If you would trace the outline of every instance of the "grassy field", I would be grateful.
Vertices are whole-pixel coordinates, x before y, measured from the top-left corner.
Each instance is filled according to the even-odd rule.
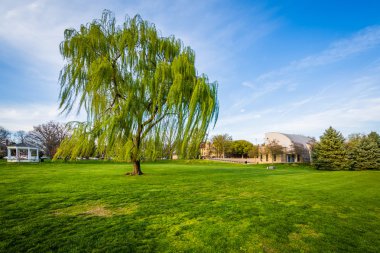
[[[380,252],[380,171],[336,172],[317,171],[307,166],[282,165],[270,172],[262,165],[237,165],[224,163],[175,161],[143,164],[144,176],[124,176],[124,172],[131,171],[131,165],[114,163],[78,163],[0,164],[0,252],[198,252]]]

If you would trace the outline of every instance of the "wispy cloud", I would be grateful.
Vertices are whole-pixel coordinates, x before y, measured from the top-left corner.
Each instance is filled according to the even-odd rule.
[[[218,80],[220,84],[220,93],[222,108],[216,132],[230,132],[235,138],[256,139],[266,131],[286,131],[295,133],[318,134],[327,125],[345,128],[356,129],[379,121],[380,74],[380,60],[369,67],[372,60],[365,59],[360,63],[355,61],[355,57],[377,50],[380,44],[380,26],[370,26],[354,33],[350,36],[329,43],[324,50],[292,61],[282,67],[252,77],[249,71],[242,73],[240,61],[245,61],[254,68],[257,63],[248,59],[247,53],[256,43],[275,31],[282,25],[271,11],[256,5],[240,6],[234,2],[206,1],[195,0],[191,4],[187,1],[114,0],[103,2],[69,0],[65,1],[49,0],[3,0],[0,6],[0,55],[12,67],[21,69],[13,78],[20,81],[16,75],[25,75],[22,80],[30,80],[41,95],[41,102],[25,104],[25,101],[14,101],[14,105],[4,104],[0,96],[0,124],[11,129],[29,129],[34,125],[53,119],[59,120],[57,105],[51,102],[57,100],[59,88],[57,84],[58,74],[63,64],[57,45],[62,41],[64,28],[76,28],[100,16],[102,9],[114,10],[119,23],[123,21],[125,14],[133,15],[139,12],[146,19],[156,24],[165,36],[173,34],[196,51],[198,71],[209,74],[211,81]],[[335,76],[325,71],[341,63],[345,63],[351,66],[340,76]],[[30,96],[30,94],[18,95],[7,93],[13,98]],[[361,68],[351,71],[356,65]],[[13,85],[6,82],[0,85]],[[22,89],[14,92],[23,93]]]
[[[346,134],[363,131],[372,127],[378,132],[380,124],[380,65],[379,60],[368,61],[363,64],[352,60],[355,56],[369,52],[380,45],[380,26],[371,26],[357,32],[349,37],[332,42],[328,48],[318,53],[304,57],[299,60],[294,61],[283,67],[263,74],[252,80],[242,82],[242,88],[246,91],[244,96],[238,98],[228,112],[220,120],[221,128],[217,127],[216,132],[226,129],[225,125],[234,125],[238,130],[233,131],[235,135],[253,141],[268,131],[276,131],[318,136],[322,134],[323,130],[331,125],[342,131]],[[350,67],[359,66],[354,72],[347,72],[341,75],[326,74],[324,66],[332,66],[338,62],[350,62]],[[242,113],[238,113],[242,108],[246,111]],[[255,117],[260,114],[260,118]]]
[[[217,128],[212,131],[211,135],[222,133],[229,133],[236,139],[245,139],[254,143],[261,142],[265,132],[279,132],[299,134],[310,136],[319,137],[328,126],[332,126],[340,131],[346,136],[352,133],[375,131],[379,131],[380,119],[380,98],[374,98],[372,99],[362,99],[346,103],[340,107],[335,107],[325,110],[316,110],[306,113],[296,111],[291,117],[283,118],[278,118],[279,108],[271,110],[263,111],[259,113],[251,113],[229,117],[226,120],[222,119],[223,123],[219,124]],[[232,127],[238,125],[239,127]]]
[[[254,90],[246,101],[240,101],[240,105],[245,104],[272,93],[282,88],[286,87],[290,90],[295,90],[297,75],[302,75],[302,72],[309,69],[313,69],[347,59],[349,57],[369,50],[380,45],[380,26],[371,26],[359,31],[351,36],[331,43],[329,47],[321,52],[292,62],[282,68],[262,74],[252,81],[247,80],[241,84],[244,86]],[[264,90],[257,90],[260,88]]]
[[[103,9],[109,9],[114,11],[119,23],[123,22],[125,15],[141,14],[143,18],[155,23],[158,29],[162,31],[164,36],[173,35],[183,40],[186,45],[190,45],[197,52],[197,62],[200,72],[210,73],[214,79],[220,74],[226,73],[223,66],[229,64],[237,51],[244,50],[246,46],[250,45],[256,40],[266,35],[278,26],[278,22],[269,19],[271,13],[262,8],[256,6],[243,9],[231,4],[231,8],[227,9],[217,1],[193,1],[190,8],[185,8],[189,3],[185,1],[130,1],[126,2],[114,0],[106,4],[87,0],[78,2],[73,0],[64,2],[44,0],[23,0],[19,1],[7,1],[0,6],[0,11],[5,14],[0,16],[0,40],[19,52],[23,57],[32,61],[36,67],[45,71],[35,71],[51,79],[57,77],[57,72],[63,63],[57,47],[63,38],[63,31],[67,28],[79,28],[79,24],[85,24],[96,18],[99,18]],[[248,33],[244,32],[252,26],[256,26]]]
[[[0,125],[8,125],[13,128],[17,126],[21,129],[30,128],[30,124],[21,122],[32,122],[28,115],[34,115],[34,121],[36,125],[42,121],[57,114],[56,107],[50,103],[57,100],[59,88],[57,84],[59,71],[64,64],[59,52],[59,44],[63,38],[63,31],[67,28],[79,28],[80,24],[85,24],[100,16],[103,9],[114,11],[119,25],[123,22],[125,15],[141,14],[143,18],[154,23],[164,36],[174,35],[195,50],[197,57],[196,61],[199,72],[208,74],[211,81],[231,78],[228,70],[235,68],[236,54],[275,29],[279,23],[270,20],[271,13],[267,12],[262,8],[253,6],[243,9],[232,3],[228,3],[231,8],[225,8],[227,2],[194,0],[189,8],[189,1],[154,1],[146,0],[140,1],[134,0],[128,1],[112,0],[107,3],[87,0],[83,1],[70,0],[66,1],[44,0],[22,0],[16,1],[4,0],[0,6],[0,46],[4,50],[0,50],[2,58],[7,58],[7,64],[19,70],[18,75],[24,75],[23,78],[37,87],[29,88],[35,93],[25,95],[26,97],[38,94],[41,102],[39,106],[25,105],[26,101],[17,101],[17,97],[23,93],[22,89],[9,89],[7,97],[12,96],[15,107],[2,103],[0,93],[0,107],[7,111],[0,119]],[[255,25],[255,29],[248,28]],[[243,32],[250,29],[249,33]],[[49,113],[45,112],[49,107]]]
[[[28,131],[34,129],[32,127],[52,120],[60,122],[65,122],[77,120],[84,120],[85,116],[82,114],[78,116],[72,115],[67,117],[59,115],[56,104],[30,104],[26,105],[22,105],[0,106],[0,125],[5,128],[11,131],[23,130]]]
[[[315,111],[314,113],[302,115],[296,118],[285,121],[281,121],[281,123],[274,126],[273,129],[277,131],[281,131],[311,133],[319,133],[318,137],[324,130],[330,126],[332,126],[343,132],[346,136],[351,133],[364,131],[364,129],[370,128],[380,124],[380,99],[378,98],[371,99],[357,100],[351,103],[346,104],[340,107],[336,107],[325,111]],[[371,129],[375,131],[379,129]]]
[[[75,7],[67,2],[65,3],[59,1],[37,0],[32,1],[22,0],[20,1],[6,1],[1,4],[0,11],[4,14],[0,16],[0,41],[8,46],[12,51],[11,53],[17,52],[19,57],[23,58],[28,64],[26,67],[32,69],[35,73],[45,80],[56,81],[58,76],[57,73],[63,63],[62,59],[59,52],[59,44],[63,38],[63,33],[64,29],[72,27],[77,27],[82,23],[86,23],[94,18],[94,9],[101,6],[95,4],[90,4],[86,7],[86,11],[80,10],[75,10]],[[75,11],[80,11],[81,15],[72,15]],[[96,12],[100,12],[99,8]]]
[[[326,65],[339,61],[341,61],[349,57],[366,51],[376,46],[380,45],[380,26],[371,26],[359,31],[351,36],[331,43],[329,47],[321,52],[292,62],[288,65],[282,68],[260,75],[257,79],[258,82],[266,82],[274,78],[279,78],[295,72]]]
[[[253,142],[257,139],[260,140],[265,132],[276,131],[290,133],[295,133],[319,137],[327,127],[332,126],[343,132],[346,137],[349,133],[359,132],[380,131],[380,73],[379,71],[380,63],[376,60],[375,63],[357,73],[349,76],[331,78],[332,84],[326,85],[321,84],[321,88],[314,94],[304,94],[301,98],[289,99],[281,103],[275,103],[272,105],[266,102],[243,114],[234,114],[220,119],[222,121],[215,131],[219,133],[235,126],[240,126],[232,132],[239,138],[245,138]],[[260,118],[255,116],[260,114]]]

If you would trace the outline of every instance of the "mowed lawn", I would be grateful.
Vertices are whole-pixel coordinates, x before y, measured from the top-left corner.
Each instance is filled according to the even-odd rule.
[[[264,165],[240,165],[200,161],[142,163],[143,176],[123,176],[132,169],[130,164],[94,162],[80,163],[0,164],[0,252],[186,252],[380,252],[380,171],[341,172],[317,171],[310,167],[285,165],[278,166],[276,170],[266,170]]]

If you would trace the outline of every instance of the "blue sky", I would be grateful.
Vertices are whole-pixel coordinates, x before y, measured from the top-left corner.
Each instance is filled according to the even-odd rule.
[[[2,0],[0,7],[0,92],[0,125],[10,130],[31,130],[33,126],[52,120],[64,122],[76,119],[75,115],[64,117],[58,115],[58,76],[63,64],[58,48],[65,28],[75,28],[100,16],[103,9],[113,10],[120,24],[126,15],[132,16],[138,13],[145,19],[154,23],[164,36],[173,34],[195,50],[197,68],[200,73],[206,73],[212,81],[216,80],[219,84],[220,114],[217,125],[209,134],[228,133],[235,139],[246,139],[255,143],[262,141],[265,132],[275,131],[319,137],[327,127],[332,126],[340,131],[346,136],[351,133],[380,132],[380,14],[380,1],[165,1],[143,1],[17,0]]]

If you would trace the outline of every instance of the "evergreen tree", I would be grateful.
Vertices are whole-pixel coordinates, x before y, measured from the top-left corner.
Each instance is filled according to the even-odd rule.
[[[372,131],[374,132],[370,132],[372,133],[368,134],[368,138],[370,139],[377,144],[378,148],[380,148],[380,135],[376,132]]]
[[[359,170],[376,169],[380,169],[380,149],[375,135],[371,133],[371,134],[367,136],[363,136],[355,145],[350,146],[348,151],[350,167],[351,170]]]
[[[342,134],[338,131],[331,127],[329,127],[320,138],[320,142],[316,143],[313,150],[313,157],[314,163],[317,169],[328,170],[342,170],[348,168],[348,158],[344,142],[345,140]]]

